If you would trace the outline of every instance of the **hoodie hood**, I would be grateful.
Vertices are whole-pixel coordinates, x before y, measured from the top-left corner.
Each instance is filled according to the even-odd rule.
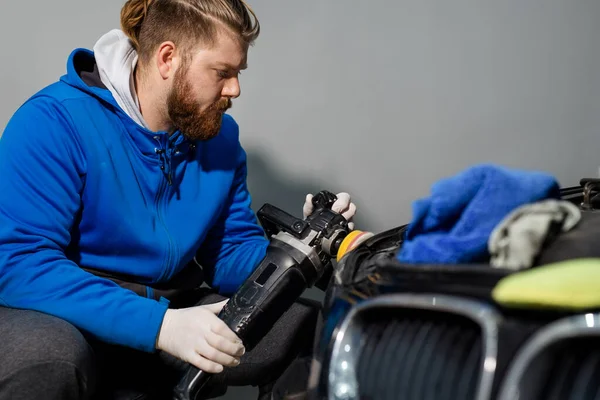
[[[138,56],[129,39],[120,29],[114,29],[102,36],[95,44],[93,50],[100,78],[104,86],[110,91],[118,105],[129,117],[139,125],[147,129],[149,129],[141,113],[135,88],[134,71],[138,60]]]

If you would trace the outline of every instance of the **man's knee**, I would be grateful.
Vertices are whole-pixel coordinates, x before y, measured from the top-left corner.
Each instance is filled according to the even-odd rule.
[[[311,353],[314,339],[315,331],[321,307],[318,302],[302,298],[296,301],[290,308],[277,322],[267,336],[264,341],[267,346],[273,340],[277,345],[278,352],[271,352],[272,363],[285,363],[300,354],[306,355],[307,353]]]
[[[45,398],[81,399],[90,397],[95,382],[93,351],[81,333],[69,323],[57,318],[37,312],[4,308],[0,307],[0,351],[3,360],[0,364],[0,399]]]
[[[281,374],[296,357],[311,354],[316,325],[320,310],[320,304],[311,300],[299,299],[281,317],[267,334],[257,343],[255,347],[243,356],[240,366],[227,370],[217,379],[231,385],[260,385],[272,382]]]

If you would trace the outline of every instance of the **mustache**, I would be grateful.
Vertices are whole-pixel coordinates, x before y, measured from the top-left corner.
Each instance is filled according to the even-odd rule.
[[[232,107],[232,102],[230,98],[223,98],[214,103],[214,108],[220,111],[225,111],[230,108]]]

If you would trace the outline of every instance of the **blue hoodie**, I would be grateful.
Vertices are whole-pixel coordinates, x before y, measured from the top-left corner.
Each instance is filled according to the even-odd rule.
[[[96,73],[93,52],[78,48],[69,57],[66,75],[28,99],[11,118],[0,140],[0,305],[35,310],[60,317],[98,340],[153,352],[167,304],[154,298],[150,290],[146,298],[88,271],[124,276],[148,286],[168,281],[195,258],[203,268],[206,281],[225,295],[234,292],[264,257],[268,243],[251,207],[251,199],[246,186],[246,155],[239,141],[238,127],[232,117],[224,115],[221,131],[217,137],[205,142],[190,142],[180,133],[152,132],[135,123],[119,106],[108,89],[88,78]]]

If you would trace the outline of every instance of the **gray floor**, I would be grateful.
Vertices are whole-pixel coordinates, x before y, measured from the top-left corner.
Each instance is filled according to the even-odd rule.
[[[255,400],[258,393],[258,389],[254,387],[229,387],[226,395],[218,398],[218,399],[223,400]]]

